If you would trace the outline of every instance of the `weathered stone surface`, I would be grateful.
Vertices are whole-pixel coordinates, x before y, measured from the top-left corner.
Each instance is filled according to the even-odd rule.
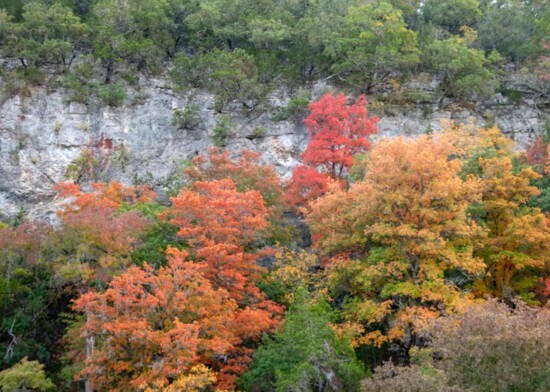
[[[115,179],[127,184],[146,180],[161,192],[169,187],[183,161],[205,152],[212,143],[212,132],[220,115],[214,111],[214,96],[204,91],[195,92],[192,101],[199,105],[202,122],[195,130],[176,129],[171,123],[173,110],[186,107],[189,96],[175,94],[162,78],[143,81],[140,92],[129,92],[128,103],[117,108],[106,107],[99,102],[87,105],[65,102],[63,91],[47,92],[41,88],[33,88],[30,96],[9,98],[0,107],[0,218],[15,215],[22,206],[30,211],[32,216],[53,217],[54,184],[67,178],[69,165],[83,162],[83,153],[87,148],[93,157],[89,170],[83,170],[81,181]],[[531,105],[516,106],[504,104],[502,99],[485,109],[476,111],[440,109],[435,105],[412,106],[380,115],[380,135],[420,134],[429,129],[439,130],[441,120],[450,118],[457,121],[467,121],[472,115],[481,127],[491,120],[507,134],[522,144],[529,142],[544,127],[544,114]],[[287,177],[298,162],[300,153],[304,150],[308,139],[307,131],[303,124],[275,120],[277,108],[286,105],[288,98],[282,89],[271,97],[272,110],[259,116],[244,116],[237,108],[227,114],[235,124],[228,137],[226,148],[236,154],[244,147],[260,152],[264,163],[273,164],[280,174]],[[313,95],[326,91],[328,86],[318,85],[313,88]]]

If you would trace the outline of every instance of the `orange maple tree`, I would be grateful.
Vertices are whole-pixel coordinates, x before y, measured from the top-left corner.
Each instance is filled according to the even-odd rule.
[[[272,165],[262,165],[260,162],[260,154],[247,149],[243,149],[238,159],[232,159],[227,150],[223,151],[216,147],[210,147],[208,151],[208,155],[201,155],[194,158],[190,167],[186,168],[184,172],[187,178],[192,184],[198,181],[206,181],[219,180],[230,178],[235,184],[237,190],[241,192],[245,191],[254,190],[258,191],[261,195],[264,201],[265,205],[269,208],[273,207],[278,208],[281,206],[284,192],[281,181]]]
[[[447,136],[421,136],[412,140],[397,139],[381,141],[368,154],[364,181],[352,185],[349,191],[337,188],[312,203],[312,211],[308,217],[311,224],[317,246],[328,255],[332,257],[328,264],[329,281],[336,293],[346,293],[350,296],[343,314],[349,323],[346,328],[358,332],[356,344],[395,342],[407,350],[432,318],[437,317],[457,304],[459,294],[454,284],[444,279],[444,273],[452,274],[460,270],[464,277],[483,273],[484,265],[482,261],[472,256],[474,240],[482,231],[466,217],[466,210],[471,202],[479,198],[479,187],[476,181],[463,180],[460,176],[461,162],[452,156],[457,152]]]
[[[235,368],[240,363],[226,359],[243,355],[242,343],[250,339],[259,339],[262,333],[269,328],[272,322],[269,317],[259,317],[258,311],[250,308],[240,308],[226,289],[213,287],[210,281],[205,275],[209,265],[188,261],[186,252],[171,248],[167,251],[168,265],[157,270],[146,263],[143,268],[131,267],[123,274],[114,278],[105,292],[89,292],[75,301],[75,308],[89,315],[85,328],[102,339],[88,359],[79,377],[91,380],[93,389],[115,391],[157,390],[181,383],[183,378],[192,376],[198,365],[205,365],[211,370],[205,374],[210,378],[214,375],[219,389],[232,388]]]
[[[186,240],[195,262],[204,265],[203,274],[215,290],[226,290],[242,312],[238,316],[239,336],[249,336],[232,356],[227,356],[224,368],[218,379],[218,385],[232,386],[238,375],[243,372],[250,361],[253,350],[259,336],[255,331],[271,331],[280,324],[279,316],[283,308],[268,300],[256,285],[266,270],[256,264],[258,253],[251,252],[266,235],[268,226],[268,211],[259,192],[254,190],[239,192],[233,180],[228,178],[214,181],[196,181],[190,189],[182,189],[177,197],[171,198],[173,205],[160,216],[180,228],[177,234]]]

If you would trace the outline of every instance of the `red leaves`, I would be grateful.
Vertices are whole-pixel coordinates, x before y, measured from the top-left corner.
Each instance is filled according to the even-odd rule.
[[[311,136],[309,145],[301,156],[305,163],[314,167],[323,166],[325,171],[329,173],[333,179],[340,178],[353,164],[353,156],[370,148],[369,136],[378,132],[377,127],[378,117],[374,116],[369,119],[366,107],[367,103],[364,95],[359,96],[354,104],[348,105],[349,98],[342,93],[335,97],[331,94],[325,94],[320,100],[309,105],[311,113],[304,121]]]
[[[354,155],[368,150],[371,146],[369,136],[377,133],[378,116],[368,117],[367,102],[364,96],[358,97],[354,104],[348,105],[349,98],[341,93],[336,97],[331,94],[326,94],[318,101],[309,105],[311,113],[306,119],[305,123],[311,136],[309,144],[301,156],[305,164],[296,168],[293,173],[291,185],[286,199],[293,205],[302,204],[324,194],[328,189],[329,178],[341,183],[353,164]]]
[[[309,166],[300,165],[293,170],[292,175],[291,185],[286,197],[287,202],[291,205],[305,205],[308,201],[316,199],[327,192],[329,187],[328,184],[331,176],[327,173],[321,173],[313,167]]]

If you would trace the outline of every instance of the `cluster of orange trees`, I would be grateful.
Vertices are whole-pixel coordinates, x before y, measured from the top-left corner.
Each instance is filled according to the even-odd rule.
[[[467,352],[456,349],[471,336],[490,335],[489,320],[498,318],[501,327],[496,345],[474,346],[477,363],[510,368],[503,382],[530,390],[550,385],[548,374],[544,373],[549,315],[550,230],[549,205],[550,148],[542,137],[524,153],[496,129],[479,129],[474,126],[446,124],[441,132],[407,138],[368,140],[377,130],[377,117],[369,117],[363,96],[351,104],[346,96],[328,94],[310,106],[311,114],[306,121],[312,140],[289,181],[282,181],[272,167],[259,165],[259,155],[245,150],[239,159],[213,148],[184,171],[185,184],[167,206],[158,204],[149,186],[126,187],[116,182],[91,184],[86,192],[77,184],[61,183],[57,190],[65,200],[56,225],[30,221],[0,229],[0,348],[3,360],[0,387],[50,389],[53,381],[59,390],[136,391],[206,391],[210,390],[293,391],[358,390],[368,371],[390,358],[403,369],[387,363],[363,383],[364,390],[398,390],[404,382],[420,390],[454,390],[492,384],[481,376],[493,371],[479,368],[479,378],[463,376],[477,367],[467,368]],[[522,363],[529,364],[529,388],[509,363],[514,337],[541,354]],[[283,211],[292,210],[310,225],[313,248],[299,249],[296,244],[297,231]],[[44,378],[31,386],[27,374],[34,360],[45,364],[45,373],[39,366],[34,373]]]

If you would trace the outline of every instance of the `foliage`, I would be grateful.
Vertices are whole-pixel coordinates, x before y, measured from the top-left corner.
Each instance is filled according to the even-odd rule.
[[[374,116],[369,118],[366,107],[367,103],[364,96],[359,96],[353,104],[348,105],[349,98],[341,93],[336,97],[331,94],[324,95],[320,100],[309,105],[311,113],[304,121],[311,136],[310,142],[301,157],[305,163],[314,167],[323,166],[325,172],[329,173],[332,179],[340,179],[353,164],[353,156],[370,148],[369,136],[377,132],[378,117]]]
[[[491,96],[498,86],[497,75],[488,68],[491,62],[498,63],[501,59],[496,51],[488,59],[482,50],[471,47],[477,35],[475,31],[468,28],[462,28],[463,36],[454,35],[444,40],[434,40],[425,48],[425,55],[430,66],[442,79],[440,87],[444,96],[457,98],[484,97]]]
[[[178,89],[183,89],[188,86],[208,88],[216,94],[215,105],[216,111],[220,113],[231,103],[235,102],[239,104],[245,114],[258,108],[264,101],[269,88],[261,84],[258,80],[258,71],[253,58],[243,50],[236,49],[232,51],[213,50],[211,53],[199,54],[191,60],[184,55],[179,56],[171,73],[172,79]]]
[[[224,147],[227,143],[226,141],[230,134],[231,129],[236,125],[233,121],[231,121],[227,115],[220,115],[217,120],[216,125],[212,131],[212,138],[214,146],[219,147]]]
[[[278,250],[275,256],[276,259],[262,285],[263,290],[278,303],[282,304],[288,307],[293,304],[295,291],[297,287],[302,287],[305,291],[309,292],[312,298],[316,300],[322,295],[326,298],[328,294],[326,286],[325,276],[319,271],[319,261],[317,256],[304,250],[295,250],[283,248]]]
[[[141,0],[102,0],[93,3],[90,13],[90,20],[93,27],[93,49],[92,53],[101,63],[105,71],[105,82],[109,83],[117,66],[124,64],[131,67],[135,67],[139,70],[145,69],[154,70],[157,65],[157,61],[162,58],[162,42],[170,42],[166,28],[170,23],[166,14],[167,2],[163,1],[153,3]]]
[[[201,124],[200,109],[197,104],[189,104],[183,109],[185,110],[177,109],[172,113],[172,125],[180,129],[195,129]]]
[[[276,332],[272,339],[266,337],[262,347],[256,352],[250,369],[240,380],[245,389],[259,391],[306,391],[357,390],[359,380],[363,373],[360,364],[356,362],[348,339],[338,338],[329,325],[333,318],[330,308],[324,299],[320,298],[315,304],[311,302],[305,289],[299,287],[295,294],[294,304],[286,314],[282,328]]]
[[[185,261],[187,252],[168,249],[168,265],[156,271],[146,263],[142,268],[132,267],[119,277],[115,277],[104,293],[91,292],[80,297],[75,303],[75,308],[88,314],[86,328],[101,337],[92,355],[80,376],[91,377],[94,388],[128,390],[165,387],[177,379],[181,383],[183,375],[190,376],[192,367],[202,363],[219,362],[214,358],[222,358],[235,350],[235,346],[246,336],[253,336],[253,331],[242,331],[248,335],[239,335],[240,328],[238,324],[248,312],[244,310],[238,311],[236,303],[224,289],[214,289],[204,274],[205,265]],[[223,361],[214,368],[231,366]]]
[[[332,68],[348,85],[361,87],[361,91],[369,92],[371,88],[384,82],[392,73],[408,71],[420,62],[415,33],[407,28],[400,10],[394,8],[390,3],[382,1],[360,3],[350,7],[344,21],[343,31],[338,33],[332,43],[327,43],[325,51],[333,58],[334,62]]]
[[[496,2],[485,1],[482,15],[478,23],[479,38],[477,44],[488,53],[495,50],[505,57],[516,62],[521,62],[534,55],[538,50],[538,44],[534,39],[534,31],[536,18],[534,14],[534,8],[527,3],[517,0],[500,0]]]
[[[423,4],[422,11],[423,15],[426,21],[434,24],[442,28],[452,34],[458,34],[462,26],[473,26],[480,18],[482,14],[480,8],[480,4],[478,0],[428,0]]]
[[[548,258],[547,246],[550,240],[550,232],[546,223],[547,219],[537,208],[529,208],[527,204],[530,198],[539,194],[539,190],[531,182],[541,177],[530,167],[514,167],[512,159],[516,159],[513,148],[513,143],[502,135],[498,129],[477,130],[473,127],[461,126],[454,128],[455,136],[462,152],[465,164],[463,175],[475,176],[480,180],[482,196],[480,201],[471,206],[470,211],[472,217],[481,225],[487,229],[487,237],[482,240],[476,254],[485,261],[486,267],[484,285],[476,285],[481,292],[489,291],[502,298],[510,299],[516,294],[521,294],[526,301],[534,300],[533,288],[538,283],[533,272],[543,270]]]
[[[461,96],[483,97],[492,91],[501,75],[473,49],[478,47],[495,59],[497,51],[506,59],[529,68],[522,83],[538,88],[541,79],[535,77],[537,56],[542,56],[550,28],[550,14],[544,0],[521,1],[433,0],[423,2],[416,0],[336,1],[321,0],[309,2],[293,0],[263,1],[242,0],[237,10],[229,0],[161,0],[153,3],[142,0],[69,1],[65,0],[34,1],[6,0],[0,19],[0,35],[4,55],[19,60],[24,67],[61,66],[65,72],[79,56],[93,56],[102,69],[104,82],[108,84],[122,78],[134,80],[139,72],[160,73],[166,61],[176,89],[181,91],[193,87],[205,87],[216,93],[216,110],[227,111],[231,105],[238,106],[247,114],[263,111],[267,105],[265,97],[273,81],[283,80],[299,86],[311,80],[330,79],[333,83],[366,92],[381,90],[390,78],[404,81],[420,71],[441,74],[445,57],[464,70],[461,82],[444,80],[441,90],[454,97],[459,89]],[[465,51],[455,42],[464,27],[471,31],[478,29],[479,39]],[[475,82],[485,82],[481,88]]]
[[[110,106],[115,107],[122,105],[122,104],[126,98],[126,93],[122,84],[117,82],[118,83],[109,84],[99,87],[99,96],[105,104]]]
[[[539,391],[547,389],[550,385],[550,376],[546,363],[550,359],[548,341],[550,313],[548,308],[532,308],[517,300],[513,309],[493,299],[484,304],[473,307],[463,314],[454,315],[448,318],[443,318],[433,331],[431,344],[435,358],[440,358],[438,365],[448,376],[451,384],[457,384],[461,390],[498,391],[506,390]]]
[[[366,379],[363,385],[364,391],[477,391],[541,391],[547,389],[550,384],[550,375],[545,364],[548,359],[548,345],[547,341],[549,312],[548,308],[532,308],[519,301],[515,301],[512,308],[493,299],[468,308],[460,313],[441,318],[430,328],[430,338],[427,342],[426,348],[412,351],[411,365],[407,367],[396,367],[389,362],[376,369],[374,379]]]
[[[296,121],[304,119],[307,115],[307,109],[310,102],[310,93],[305,89],[301,88],[294,92],[288,103],[286,107],[281,110],[277,117],[278,120],[284,120],[291,119]]]
[[[0,230],[0,310],[2,317],[0,324],[0,348],[3,359],[3,366],[14,365],[25,357],[51,365],[52,360],[59,348],[57,343],[63,328],[63,323],[58,314],[67,306],[67,299],[60,290],[64,284],[55,278],[56,265],[43,256],[54,250],[50,236],[55,234],[49,225],[22,223],[15,228],[7,227]]]
[[[68,100],[71,101],[85,104],[89,103],[92,97],[96,91],[95,87],[100,83],[95,77],[94,60],[90,57],[85,58],[81,58],[79,63],[74,65],[71,72],[67,72],[59,81],[60,86],[66,88],[68,91]]]
[[[448,382],[448,376],[441,370],[434,368],[433,364],[427,363],[420,366],[416,364],[412,364],[409,366],[395,366],[390,360],[381,366],[377,367],[373,378],[364,380],[362,384],[362,392],[383,392],[387,391],[404,392],[446,392],[459,391],[459,389],[449,387]]]
[[[257,255],[251,252],[262,238],[266,236],[268,211],[259,192],[251,190],[239,192],[231,178],[213,181],[195,182],[191,189],[182,189],[177,197],[171,198],[173,206],[160,215],[179,228],[178,235],[185,239],[191,254],[195,260],[203,269],[203,276],[208,279],[214,290],[224,290],[228,292],[229,298],[237,304],[242,314],[238,321],[240,330],[246,337],[235,351],[221,360],[226,366],[218,378],[218,383],[230,388],[237,376],[245,370],[252,354],[254,344],[262,332],[270,330],[278,326],[278,315],[282,309],[274,303],[265,299],[265,295],[258,289],[257,285],[264,270],[256,264]]]
[[[47,5],[40,1],[32,1],[23,6],[22,20],[19,24],[8,22],[3,28],[5,37],[2,46],[7,55],[19,58],[23,66],[38,66],[51,63],[69,67],[81,46],[85,43],[88,30],[87,24],[82,23],[78,17],[74,15],[70,9],[56,2],[51,5]]]
[[[289,192],[289,199],[297,204],[316,196],[325,192],[329,178],[339,182],[343,180],[353,164],[353,156],[370,148],[369,136],[377,132],[378,116],[368,117],[367,104],[365,97],[360,95],[353,104],[348,105],[349,98],[342,93],[337,96],[329,93],[324,95],[320,100],[309,105],[311,113],[304,121],[311,136],[308,146],[301,156],[306,166],[300,166],[293,171],[293,179]],[[317,171],[318,166],[323,172]]]
[[[23,358],[19,363],[8,369],[0,372],[0,389],[7,392],[31,389],[37,391],[46,391],[54,389],[54,384],[46,376],[43,369],[44,366],[36,361],[28,361],[27,358]]]
[[[273,207],[278,208],[282,205],[283,191],[281,181],[274,169],[273,166],[260,164],[260,154],[249,150],[243,149],[241,152],[240,157],[236,160],[231,159],[228,151],[222,151],[215,147],[211,147],[208,151],[208,156],[202,155],[194,158],[191,166],[185,169],[184,173],[191,185],[197,181],[218,180],[229,178],[235,183],[236,187],[239,192],[254,190],[260,193],[267,207]]]
[[[385,342],[398,342],[407,350],[422,333],[428,321],[453,308],[461,298],[457,289],[461,275],[468,279],[483,272],[483,262],[472,255],[475,240],[483,233],[466,215],[466,210],[471,202],[479,199],[479,187],[476,181],[464,180],[459,177],[461,162],[452,158],[457,151],[447,136],[433,136],[423,135],[406,142],[402,138],[382,141],[369,152],[364,180],[352,186],[349,192],[337,189],[312,203],[312,211],[307,219],[311,223],[316,246],[325,253],[336,253],[329,268],[329,282],[336,296],[351,295],[344,307],[344,316],[348,321],[359,324],[359,332],[366,326],[372,330],[357,339],[356,343],[373,343],[379,345]],[[448,280],[457,275],[458,279],[454,285]]]

